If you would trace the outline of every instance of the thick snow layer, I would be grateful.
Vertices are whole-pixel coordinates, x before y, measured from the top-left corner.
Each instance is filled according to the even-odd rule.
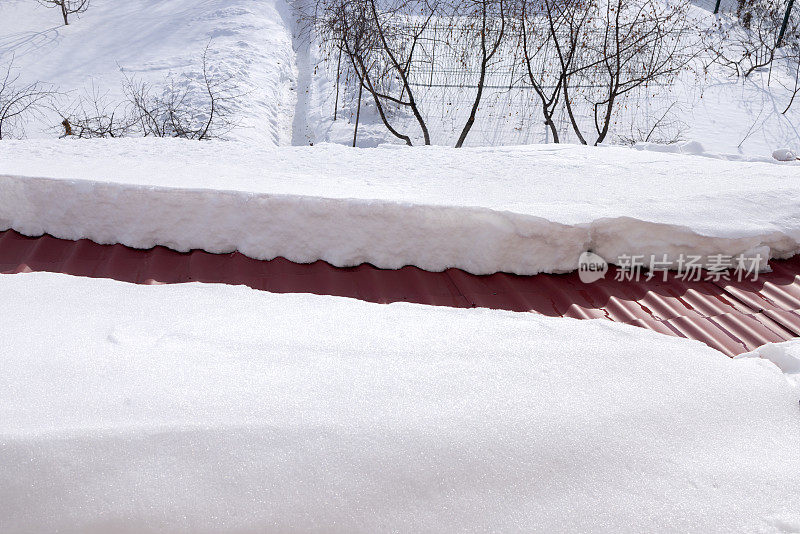
[[[430,270],[458,267],[477,274],[504,271],[524,274],[575,269],[580,254],[589,248],[609,260],[625,254],[738,254],[769,247],[772,257],[786,257],[800,251],[800,167],[796,164],[741,162],[617,147],[541,146],[455,150],[441,147],[354,149],[333,145],[257,149],[238,144],[139,139],[135,140],[4,142],[0,148],[0,229],[12,228],[28,235],[47,233],[66,239],[89,238],[100,243],[120,243],[144,249],[159,244],[179,250],[199,248],[212,252],[238,251],[261,260],[281,256],[303,263],[322,259],[340,267],[368,262],[389,269],[411,264]]]
[[[380,305],[333,297],[270,294],[239,287],[212,285],[144,286],[41,273],[0,276],[0,299],[6,311],[0,325],[0,523],[1,532],[378,532],[382,531],[623,532],[784,532],[800,530],[800,410],[793,392],[774,365],[752,359],[732,360],[700,343],[601,321],[581,321],[486,310],[460,310],[404,304]]]
[[[291,33],[285,20],[292,20],[284,0],[127,0],[92,0],[88,11],[73,18],[69,26],[64,26],[58,10],[45,8],[32,0],[1,0],[0,5],[0,72],[5,72],[5,67],[12,58],[23,83],[38,81],[49,84],[66,94],[57,102],[63,113],[72,101],[95,87],[111,105],[124,101],[123,88],[124,75],[159,86],[168,75],[188,84],[200,74],[203,50],[210,43],[209,64],[215,73],[234,77],[238,92],[246,93],[237,100],[234,120],[239,126],[228,136],[261,144],[289,144],[291,140],[297,76]],[[43,117],[27,116],[24,130],[28,137],[57,137],[61,120],[57,114],[48,113]]]

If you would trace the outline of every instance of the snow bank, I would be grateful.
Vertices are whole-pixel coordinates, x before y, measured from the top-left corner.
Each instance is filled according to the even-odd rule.
[[[792,165],[724,161],[616,147],[543,146],[457,150],[438,147],[354,149],[333,145],[257,149],[238,144],[139,139],[135,140],[3,142],[0,153],[0,229],[12,228],[28,235],[47,233],[66,239],[88,238],[100,243],[120,243],[141,248],[164,245],[177,250],[202,249],[218,253],[236,250],[260,260],[282,256],[297,262],[327,261],[340,267],[369,262],[386,269],[411,264],[433,271],[456,267],[479,274],[503,271],[524,274],[573,270],[581,253],[590,249],[610,260],[621,255],[736,254],[769,249],[771,257],[785,257],[800,251],[800,168]]]
[[[271,294],[238,287],[215,285],[136,286],[117,282],[38,273],[0,276],[0,302],[15,313],[3,315],[0,372],[0,531],[5,532],[301,532],[456,531],[551,532],[780,532],[800,529],[800,411],[794,394],[776,369],[754,360],[732,360],[702,344],[621,325],[484,310],[460,310],[403,304],[378,305],[334,297]]]
[[[666,144],[643,142],[636,143],[633,148],[639,150],[646,150],[665,153],[702,156],[708,158],[731,161],[777,163],[775,162],[792,163],[797,165],[798,158],[794,151],[787,148],[777,149],[772,152],[771,157],[765,156],[713,152],[706,150],[703,144],[696,141],[686,141]]]
[[[780,343],[768,343],[751,352],[739,355],[737,358],[759,358],[769,361],[780,369],[784,374],[786,379],[795,389],[800,399],[800,339],[795,339]]]
[[[0,5],[0,71],[13,59],[23,82],[41,81],[69,93],[57,103],[63,113],[69,106],[69,102],[95,87],[112,107],[123,100],[123,75],[161,86],[168,75],[174,77],[182,84],[196,84],[200,73],[203,50],[210,43],[209,63],[214,75],[233,76],[239,92],[246,93],[236,101],[233,119],[239,126],[228,136],[261,144],[289,144],[291,140],[297,76],[291,33],[284,19],[289,10],[283,0],[205,0],[201,3],[194,0],[92,0],[88,12],[76,17],[65,27],[57,10],[46,8],[31,0],[1,0]],[[28,116],[25,131],[28,137],[57,137],[61,120],[56,113],[42,117]]]

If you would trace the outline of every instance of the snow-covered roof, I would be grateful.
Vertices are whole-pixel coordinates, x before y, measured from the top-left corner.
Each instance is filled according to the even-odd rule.
[[[353,149],[333,145],[309,147],[255,147],[234,143],[150,139],[4,142],[0,157],[0,229],[14,229],[28,235],[50,234],[65,239],[88,238],[100,243],[119,243],[142,249],[160,245],[181,251],[200,249],[215,253],[238,251],[255,259],[282,257],[305,264],[321,259],[342,268],[367,262],[389,270],[411,264],[431,272],[456,267],[475,274],[565,272],[576,270],[580,254],[590,250],[610,260],[621,255],[737,254],[758,251],[771,258],[784,258],[800,252],[800,164],[754,161],[732,161],[700,155],[673,154],[627,148],[554,145],[459,150],[443,147]]]
[[[293,263],[283,258],[266,261],[251,259],[239,253],[212,254],[199,250],[181,253],[160,246],[147,250],[134,249],[120,245],[99,245],[88,240],[74,241],[57,239],[48,235],[30,238],[13,231],[0,232],[0,274],[31,271],[46,271],[140,283],[165,283],[198,282],[240,284],[276,293],[307,293],[349,297],[377,303],[408,302],[461,308],[480,307],[586,319],[605,319],[638,326],[666,334],[698,340],[729,355],[749,352],[766,343],[784,341],[800,335],[800,257],[771,262],[772,272],[760,274],[756,280],[682,281],[670,272],[664,282],[660,278],[618,281],[616,268],[612,267],[606,278],[587,284],[580,281],[578,274],[520,276],[502,273],[480,277],[455,268],[433,273],[409,265],[398,270],[378,269],[366,263],[354,268],[337,268],[323,261],[306,264]]]

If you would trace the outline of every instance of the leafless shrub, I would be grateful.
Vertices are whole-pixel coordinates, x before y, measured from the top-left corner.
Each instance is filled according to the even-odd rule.
[[[16,130],[19,134],[23,129],[19,121],[24,117],[34,115],[40,115],[46,107],[58,93],[45,84],[38,82],[26,84],[18,84],[20,77],[20,73],[13,68],[13,57],[4,70],[0,70],[0,140],[13,134]]]
[[[787,15],[787,6],[781,0],[757,0],[745,2],[740,1],[737,6],[736,17],[726,16],[707,35],[706,44],[713,54],[712,62],[717,63],[728,69],[736,76],[747,77],[759,70],[771,66],[775,60],[787,61],[792,64],[797,63],[798,55],[796,51],[800,37],[800,16],[790,11],[786,20],[786,30],[780,42],[778,38]]]
[[[678,142],[684,140],[684,134],[688,127],[685,123],[677,118],[674,113],[676,103],[672,103],[665,111],[658,116],[651,118],[651,122],[642,124],[638,123],[630,123],[628,134],[620,134],[615,137],[621,144],[634,145],[641,142],[647,143],[666,144],[673,144]]]
[[[108,92],[101,92],[93,81],[91,89],[86,89],[75,105],[66,113],[61,113],[63,132],[62,137],[91,138],[110,138],[125,137],[133,132],[137,122],[127,103],[109,103]]]
[[[606,0],[590,4],[592,34],[597,38],[588,38],[576,66],[574,75],[586,89],[580,94],[591,105],[593,129],[590,139],[588,131],[583,130],[576,118],[571,99],[565,98],[566,107],[574,132],[582,143],[600,144],[606,139],[615,114],[616,107],[626,95],[637,88],[672,83],[697,55],[700,49],[693,40],[687,5],[681,2],[662,2],[658,0]]]
[[[234,111],[237,101],[247,93],[238,90],[232,75],[220,73],[212,67],[209,58],[210,46],[206,46],[202,58],[202,70],[199,75],[167,76],[162,83],[142,81],[132,76],[125,75],[122,89],[126,98],[122,101],[112,102],[108,91],[102,92],[94,82],[68,111],[59,113],[61,117],[62,137],[91,138],[111,138],[133,136],[173,137],[196,140],[205,140],[222,137],[236,127],[234,120]]]
[[[162,86],[158,86],[129,77],[125,79],[124,89],[133,114],[135,124],[142,136],[173,137],[197,140],[205,140],[222,137],[237,126],[233,119],[234,105],[245,93],[237,89],[232,75],[215,73],[209,63],[207,46],[202,57],[202,71],[198,88],[187,79],[167,78]]]
[[[89,8],[90,0],[37,0],[38,3],[49,8],[57,8],[61,13],[65,25],[69,25],[69,15],[84,13]]]

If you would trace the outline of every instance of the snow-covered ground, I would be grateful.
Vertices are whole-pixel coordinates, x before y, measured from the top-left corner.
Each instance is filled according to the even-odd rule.
[[[204,48],[210,44],[209,66],[215,71],[234,76],[238,91],[246,94],[237,101],[233,119],[239,126],[228,136],[262,145],[291,144],[297,74],[291,32],[283,19],[292,20],[284,0],[132,0],[92,0],[90,9],[72,20],[69,26],[64,26],[59,11],[45,8],[33,0],[1,0],[0,5],[0,73],[12,59],[21,83],[41,81],[66,94],[57,100],[59,111],[66,112],[72,102],[96,88],[110,107],[124,101],[123,86],[125,76],[159,86],[171,75],[181,84],[197,84]],[[49,112],[42,117],[28,115],[24,127],[27,138],[56,137],[63,132],[58,114]]]
[[[758,359],[732,360],[698,342],[664,336],[624,325],[485,310],[461,310],[405,304],[380,305],[333,297],[270,294],[241,287],[210,285],[144,286],[42,273],[0,276],[0,300],[4,308],[0,365],[0,532],[376,532],[380,531],[625,532],[797,532],[800,527],[800,414],[797,396],[774,364]]]
[[[735,254],[755,252],[781,258],[800,252],[800,165],[739,161],[616,147],[588,147],[561,145],[456,150],[442,147],[351,149],[337,145],[306,147],[257,148],[233,143],[203,143],[175,140],[126,139],[101,141],[8,141],[0,146],[0,229],[12,228],[28,235],[47,233],[66,239],[89,238],[100,243],[120,243],[145,249],[159,244],[179,250],[201,248],[211,252],[238,251],[261,260],[281,256],[303,263],[322,259],[340,267],[369,262],[388,269],[410,264],[433,271],[456,266],[474,273],[511,272],[522,274],[573,270],[581,253],[589,249],[610,260],[622,255]]]
[[[123,75],[159,85],[169,75],[187,84],[196,84],[203,50],[211,41],[211,65],[221,73],[234,76],[244,95],[237,101],[235,119],[240,125],[228,137],[258,144],[280,145],[332,142],[351,144],[355,114],[354,91],[340,90],[338,120],[334,122],[336,57],[321,65],[316,43],[310,43],[296,25],[291,0],[173,0],[93,1],[89,10],[62,27],[59,12],[45,8],[32,0],[3,0],[0,4],[0,68],[13,58],[23,81],[41,81],[67,93],[58,101],[61,112],[87,91],[97,88],[111,104],[122,101]],[[655,97],[644,90],[636,102],[625,102],[626,111],[610,138],[613,143],[630,134],[631,114],[658,116],[669,107],[667,121],[680,126],[680,137],[700,142],[712,151],[767,156],[780,147],[800,150],[800,105],[782,114],[790,93],[782,85],[793,86],[792,79],[778,67],[769,72],[757,72],[747,79],[735,79],[716,65],[701,74],[686,73],[667,91],[659,91]],[[467,144],[497,146],[547,142],[549,138],[539,116],[539,108],[530,90],[510,91],[505,88],[488,90]],[[418,88],[435,144],[452,145],[463,123],[463,115],[469,109],[474,89]],[[397,140],[383,126],[368,100],[363,107],[358,145],[372,146]],[[27,137],[57,137],[60,131],[58,114],[47,112],[44,117],[28,119],[24,129]],[[716,22],[708,9],[692,8],[700,29]],[[651,124],[636,124],[647,131]]]

